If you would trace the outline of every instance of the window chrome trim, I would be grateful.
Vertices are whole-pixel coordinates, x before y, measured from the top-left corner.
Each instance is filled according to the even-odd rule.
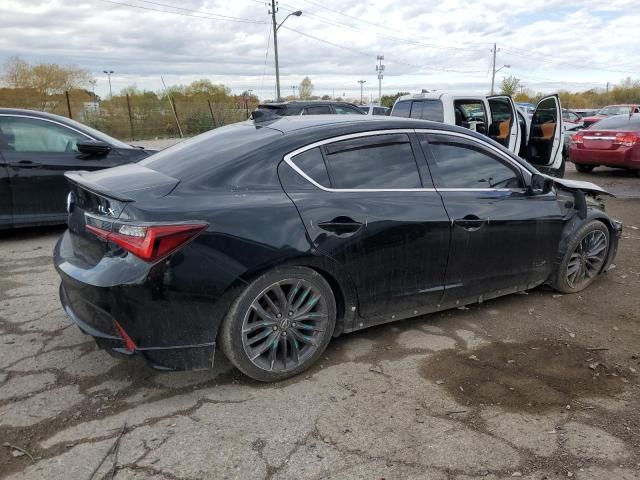
[[[407,134],[416,133],[427,133],[451,135],[464,138],[472,141],[497,153],[504,158],[520,172],[525,176],[531,176],[530,172],[525,170],[506,154],[494,146],[480,142],[476,138],[462,133],[443,130],[431,129],[389,129],[387,130],[381,130],[361,132],[343,135],[322,140],[313,143],[297,149],[285,155],[283,160],[295,171],[311,184],[320,189],[327,192],[344,193],[364,193],[387,192],[504,192],[509,192],[513,190],[508,188],[412,188],[391,189],[389,188],[346,189],[326,187],[318,183],[308,175],[294,163],[293,158],[298,155],[315,148],[328,144],[351,139],[372,136],[403,133]]]
[[[20,114],[0,113],[0,117],[6,117],[27,118],[32,119],[39,120],[55,124],[67,129],[71,130],[91,140],[95,140],[94,138],[83,132],[75,128],[58,121],[46,118],[29,115],[24,114]]]

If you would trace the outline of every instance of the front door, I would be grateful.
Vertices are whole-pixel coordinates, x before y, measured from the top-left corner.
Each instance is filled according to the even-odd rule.
[[[491,136],[500,143],[511,151],[517,154],[519,150],[522,132],[518,121],[516,107],[512,99],[509,95],[498,95],[487,97],[490,111],[491,123],[489,131]]]
[[[532,118],[527,149],[527,160],[542,171],[551,173],[562,166],[562,154],[564,139],[564,135],[562,115],[560,100],[558,94],[542,98],[537,106]]]
[[[420,142],[427,155],[436,188],[443,197],[444,204],[452,223],[450,252],[446,276],[443,304],[468,303],[514,291],[523,290],[545,279],[551,271],[563,223],[560,209],[554,194],[532,196],[525,184],[525,172],[512,160],[499,150],[468,136],[451,132],[419,133]]]
[[[63,172],[71,170],[93,170],[117,165],[120,161],[113,161],[118,155],[106,157],[89,157],[79,153],[76,146],[78,141],[90,139],[82,133],[57,123],[50,121],[31,117],[13,116],[0,116],[0,126],[7,141],[5,146],[0,146],[1,152],[7,164],[12,196],[15,223],[35,221],[57,221],[66,214],[66,199],[69,189]]]
[[[1,129],[0,132],[0,227],[11,225],[13,221],[12,210],[12,198],[6,161],[4,159],[2,153],[3,137]]]
[[[322,145],[296,151],[286,157],[279,170],[281,180],[287,193],[298,209],[314,247],[331,257],[343,267],[355,286],[359,300],[361,317],[371,319],[369,324],[401,317],[401,313],[424,307],[434,307],[441,299],[449,242],[449,221],[440,197],[433,187],[418,145],[410,133],[368,132],[327,140]]]

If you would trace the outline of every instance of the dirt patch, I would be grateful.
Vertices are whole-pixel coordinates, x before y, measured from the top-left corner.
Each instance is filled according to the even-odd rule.
[[[575,398],[596,396],[611,397],[621,392],[633,378],[625,368],[608,364],[600,351],[593,351],[585,346],[556,341],[534,341],[525,343],[506,343],[498,342],[474,351],[472,355],[454,350],[448,350],[430,358],[421,365],[419,372],[423,378],[440,383],[461,404],[476,406],[483,405],[498,405],[512,410],[537,411],[569,405]]]

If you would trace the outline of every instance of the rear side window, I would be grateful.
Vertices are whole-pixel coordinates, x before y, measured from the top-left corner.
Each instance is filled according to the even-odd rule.
[[[273,141],[282,136],[281,132],[273,129],[242,124],[235,124],[218,128],[179,143],[155,154],[139,162],[142,165],[177,179],[185,179],[199,176],[235,161],[251,152],[258,150]]]
[[[317,183],[325,187],[330,187],[331,185],[321,150],[317,147],[306,151],[292,158],[293,163],[312,179]]]
[[[333,143],[325,146],[326,157],[334,188],[347,189],[392,189],[421,188],[421,182],[409,138],[406,134],[390,134],[358,138]]]
[[[396,103],[393,109],[392,115],[394,116],[407,118],[410,116],[411,108],[411,101],[402,101]]]
[[[430,161],[431,170],[436,188],[468,189],[509,188],[521,188],[520,176],[515,168],[475,142],[448,135],[418,134],[422,146],[425,151],[431,150],[433,157]]]
[[[331,109],[327,106],[313,106],[309,107],[306,107],[303,112],[304,116],[305,115],[331,114]]]
[[[420,119],[439,122],[443,122],[444,120],[443,106],[441,100],[422,100],[418,101],[413,101],[412,103],[410,117]]]
[[[364,114],[364,112],[356,108],[343,105],[334,105],[335,113],[340,115],[349,114],[353,114],[360,115]]]

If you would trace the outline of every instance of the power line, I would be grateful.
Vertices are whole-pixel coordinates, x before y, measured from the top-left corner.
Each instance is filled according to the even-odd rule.
[[[190,9],[152,2],[148,0],[138,0],[140,1],[166,7],[197,13],[197,15],[192,13],[182,13],[173,11],[169,11],[146,6],[132,4],[110,0],[98,0],[102,2],[133,8],[136,8],[151,11],[195,18],[199,18],[211,20],[229,21],[231,22],[255,24],[265,24],[268,22],[255,20],[232,17]]]

